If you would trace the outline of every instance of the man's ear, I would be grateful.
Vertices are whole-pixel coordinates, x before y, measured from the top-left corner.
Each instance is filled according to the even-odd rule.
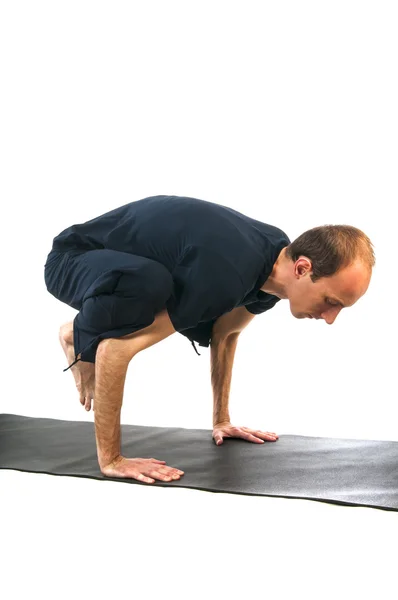
[[[307,274],[312,272],[312,261],[308,258],[305,256],[301,256],[296,260],[295,267],[295,274],[297,277],[301,277]]]

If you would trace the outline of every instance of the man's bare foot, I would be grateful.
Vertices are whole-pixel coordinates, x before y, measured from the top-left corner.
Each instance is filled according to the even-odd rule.
[[[92,403],[94,408],[95,371],[95,364],[83,361],[78,361],[70,370],[72,371],[79,394],[80,403],[84,406],[87,411],[90,411]],[[73,322],[68,322],[60,327],[59,334],[59,339],[68,361],[68,365],[72,363],[75,359],[75,356],[73,340]]]

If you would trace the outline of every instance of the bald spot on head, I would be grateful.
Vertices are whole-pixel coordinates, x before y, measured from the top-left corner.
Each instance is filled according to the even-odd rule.
[[[345,267],[332,276],[325,279],[325,283],[331,294],[333,294],[339,302],[346,307],[352,306],[355,302],[365,294],[369,286],[371,277],[371,272],[367,266],[362,261],[358,260],[346,267]]]

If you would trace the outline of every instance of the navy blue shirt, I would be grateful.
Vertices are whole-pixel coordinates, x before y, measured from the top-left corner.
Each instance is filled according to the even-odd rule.
[[[245,306],[250,313],[259,314],[273,307],[280,298],[261,291],[261,287],[270,274],[280,251],[290,243],[288,236],[279,228],[256,220],[228,207],[195,198],[159,195],[131,202],[84,223],[71,226],[54,238],[53,249],[62,251],[75,250],[110,249],[149,258],[163,264],[173,276],[175,292],[166,305],[175,330],[203,346],[209,346],[213,324],[219,316],[239,306]]]

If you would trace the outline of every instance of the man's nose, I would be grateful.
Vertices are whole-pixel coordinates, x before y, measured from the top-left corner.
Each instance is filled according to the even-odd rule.
[[[339,313],[342,307],[339,306],[332,309],[333,310],[328,310],[321,314],[321,316],[329,325],[333,324]]]

